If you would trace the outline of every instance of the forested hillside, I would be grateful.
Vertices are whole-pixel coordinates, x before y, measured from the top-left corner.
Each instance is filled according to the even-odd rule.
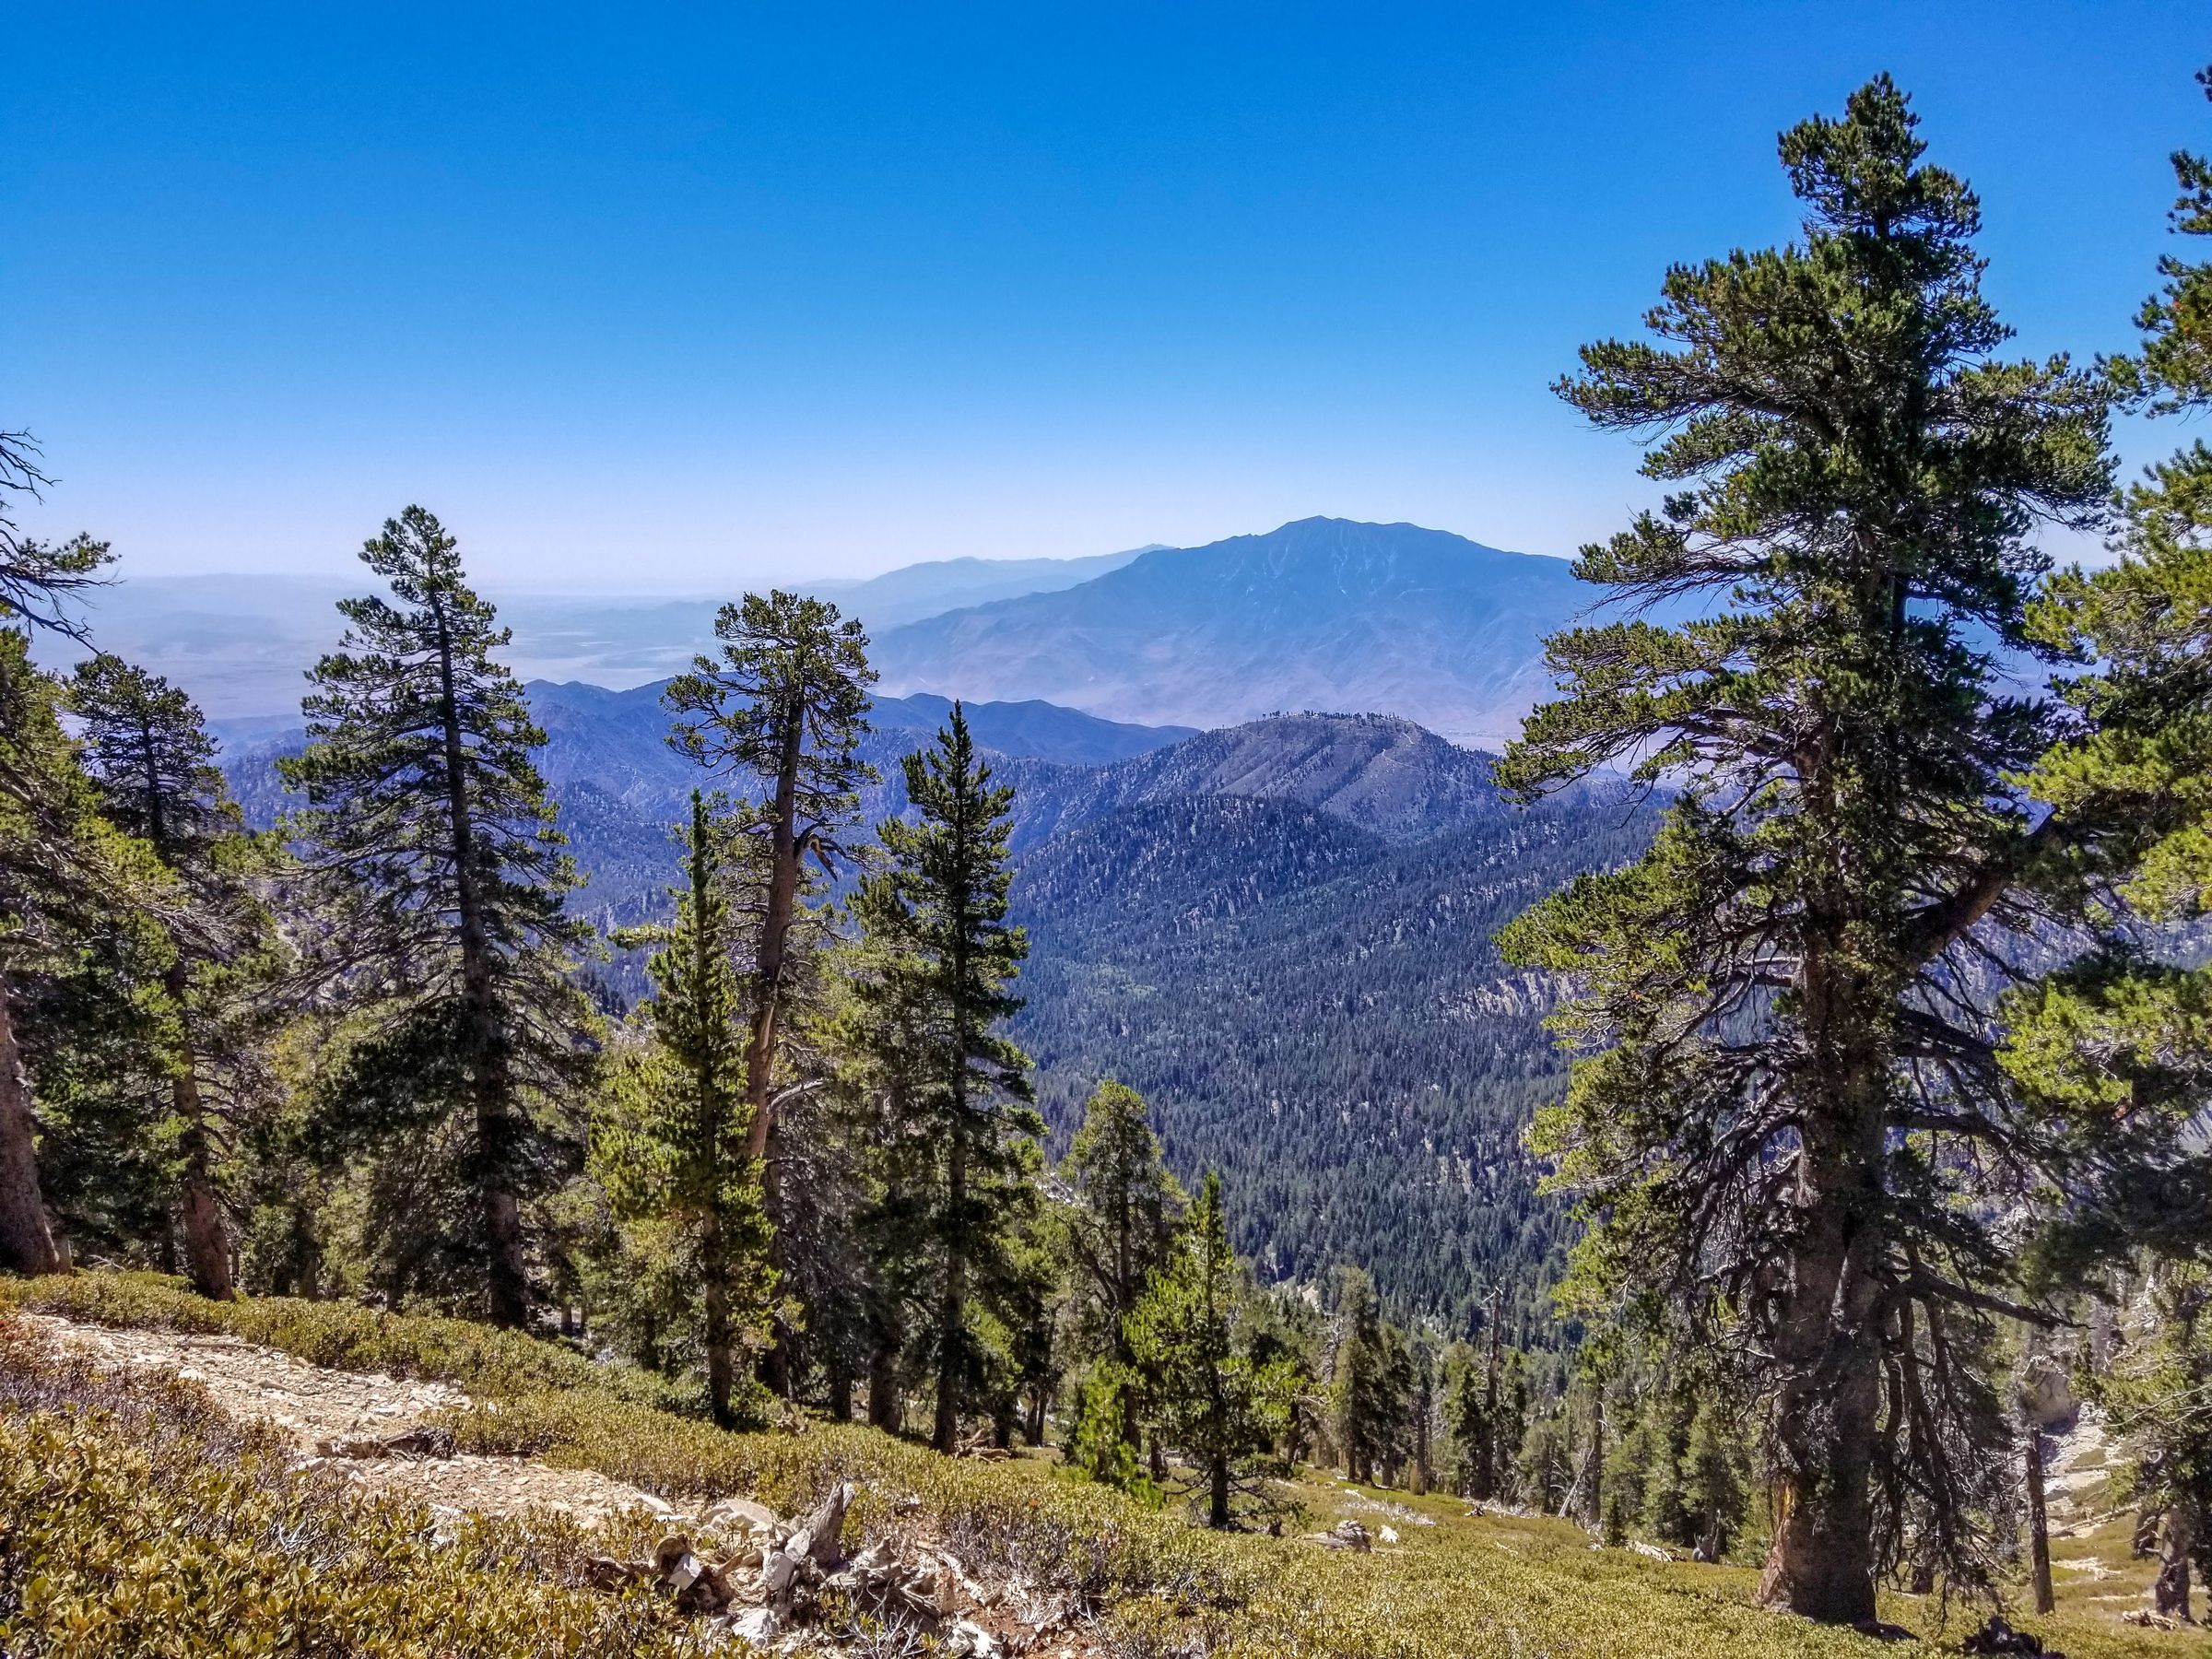
[[[1490,780],[1491,760],[1389,716],[1287,715],[1153,747],[1176,733],[1118,726],[1046,705],[977,705],[970,721],[1013,787],[1014,911],[1030,931],[1031,955],[1014,1032],[1037,1062],[1040,1105],[1063,1147],[1099,1077],[1117,1076],[1150,1100],[1171,1164],[1187,1181],[1218,1168],[1235,1201],[1237,1244],[1273,1278],[1315,1284],[1339,1265],[1365,1264],[1392,1301],[1465,1330],[1498,1279],[1506,1281],[1516,1340],[1547,1346],[1559,1337],[1542,1294],[1559,1268],[1565,1212],[1535,1194],[1536,1168],[1522,1142],[1531,1112],[1559,1083],[1557,1050],[1540,1024],[1552,1000],[1544,978],[1501,966],[1489,936],[1524,905],[1575,874],[1635,856],[1653,821],[1624,789],[1585,790],[1531,813],[1511,807]],[[678,872],[673,820],[697,770],[668,749],[657,687],[625,693],[534,685],[531,702],[548,735],[544,766],[585,884],[571,900],[612,927],[653,914]],[[899,761],[949,703],[878,699],[862,747],[883,779],[862,793],[868,818],[905,809]],[[234,788],[263,822],[273,810],[268,751],[249,749],[229,766]],[[619,955],[604,970],[616,994],[635,997],[644,987],[641,959]],[[1112,747],[1142,751],[1110,765],[1065,764]]]
[[[1472,1310],[1503,1277],[1518,1340],[1556,1341],[1556,1327],[1540,1300],[1567,1230],[1563,1206],[1535,1195],[1536,1167],[1522,1140],[1532,1110],[1559,1090],[1560,1065],[1541,1020],[1555,1003],[1550,981],[1500,962],[1490,936],[1529,901],[1581,871],[1633,858],[1650,834],[1651,818],[1623,802],[1577,804],[1395,845],[1309,807],[1223,795],[1135,806],[1051,840],[1018,863],[1016,910],[1033,932],[1026,1008],[1014,1028],[1038,1062],[1041,1103],[1056,1126],[1073,1124],[1090,1077],[1114,1075],[1153,1101],[1171,1163],[1182,1171],[1218,1168],[1237,1201],[1238,1241],[1269,1277],[1316,1283],[1338,1264],[1363,1263],[1386,1294],[1466,1333]]]

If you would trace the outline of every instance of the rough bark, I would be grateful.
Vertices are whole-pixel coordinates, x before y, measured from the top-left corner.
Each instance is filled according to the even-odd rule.
[[[747,1131],[750,1156],[766,1160],[771,1126],[773,1064],[790,933],[795,911],[803,854],[796,821],[796,794],[805,731],[804,707],[785,709],[776,782],[771,806],[771,864],[764,915],[757,947],[753,1006],[747,1074],[747,1098],[753,1115]]]
[[[708,1218],[701,1248],[706,1356],[711,1409],[716,1424],[727,1429],[735,1422],[731,1408],[735,1365],[730,1326],[727,1268],[718,1218]]]
[[[36,1133],[29,1083],[14,1031],[6,980],[0,977],[0,1267],[24,1275],[62,1272],[65,1265],[45,1210],[36,1161]]]
[[[175,1108],[185,1127],[180,1144],[183,1166],[180,1185],[181,1221],[188,1277],[197,1293],[213,1300],[229,1300],[235,1295],[227,1224],[212,1176],[208,1135],[202,1115],[196,1079],[189,1065],[175,1077],[172,1090]]]
[[[180,1177],[180,1214],[187,1276],[199,1295],[224,1301],[234,1296],[228,1227],[214,1182],[210,1141],[198,1079],[196,1054],[187,1041],[177,1057],[178,1068],[172,1081],[172,1108],[182,1126],[179,1148],[182,1166]],[[182,1011],[189,991],[187,972],[180,962],[167,975],[170,994]]]
[[[1030,1389],[1029,1408],[1024,1427],[1024,1438],[1029,1445],[1041,1448],[1045,1443],[1047,1412],[1049,1390],[1045,1383],[1040,1382]]]
[[[1217,1453],[1210,1460],[1209,1485],[1208,1523],[1214,1529],[1227,1529],[1230,1524],[1230,1473],[1228,1458]]]
[[[492,982],[490,944],[476,868],[476,834],[465,782],[466,757],[460,727],[452,645],[443,612],[433,597],[440,656],[442,734],[465,1001],[468,1020],[487,1274],[488,1317],[493,1324],[514,1328],[527,1324],[529,1308],[527,1267],[518,1197],[506,1179],[512,1159],[513,1134],[509,1081]]]
[[[875,1428],[895,1434],[903,1431],[903,1412],[898,1380],[898,1350],[892,1342],[878,1340],[870,1350],[868,1371],[868,1422]]]
[[[1791,1284],[1774,1348],[1784,1371],[1773,1424],[1778,1466],[1775,1536],[1758,1592],[1760,1602],[1825,1622],[1861,1623],[1876,1618],[1871,1472],[1879,1409],[1879,1348],[1876,1325],[1880,1244],[1881,1079],[1861,1053],[1828,1074],[1844,1086],[1829,1100],[1830,1113],[1808,1129],[1800,1155],[1798,1205],[1802,1221],[1792,1260]]]
[[[2051,1614],[2055,1608],[2049,1543],[2041,1430],[2032,1422],[2026,1427],[2025,1468],[2034,1607],[2038,1614]]]
[[[2196,1531],[2195,1515],[2185,1504],[2167,1511],[2159,1535],[2160,1567],[2152,1589],[2155,1610],[2161,1615],[2183,1620],[2192,1620],[2192,1558]]]
[[[938,1312],[938,1370],[933,1444],[942,1453],[957,1449],[965,1342],[966,1255],[961,1219],[966,1207],[966,1135],[964,1090],[956,1089],[954,1128],[947,1155],[947,1214],[953,1220],[945,1241],[945,1269]]]

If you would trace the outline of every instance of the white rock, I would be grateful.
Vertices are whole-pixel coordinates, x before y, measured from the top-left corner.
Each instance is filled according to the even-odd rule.
[[[751,1645],[759,1646],[771,1641],[777,1634],[778,1622],[772,1611],[766,1607],[756,1607],[734,1619],[730,1627],[731,1633]]]
[[[743,1498],[728,1497],[718,1500],[708,1508],[703,1519],[712,1524],[723,1527],[742,1524],[753,1530],[782,1534],[785,1524],[781,1518],[764,1505]]]
[[[952,1651],[968,1654],[973,1659],[997,1659],[1002,1648],[996,1638],[982,1627],[967,1619],[960,1619],[954,1624],[951,1630]]]
[[[797,1558],[781,1550],[772,1550],[767,1555],[761,1569],[762,1584],[770,1594],[782,1594],[791,1584],[797,1571]]]
[[[1386,1545],[1396,1545],[1399,1541],[1399,1535],[1394,1529],[1388,1524],[1384,1524],[1380,1528],[1379,1535],[1380,1540]]]

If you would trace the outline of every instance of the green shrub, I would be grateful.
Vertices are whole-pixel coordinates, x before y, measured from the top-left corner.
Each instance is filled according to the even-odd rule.
[[[599,1364],[559,1343],[458,1318],[395,1313],[351,1303],[259,1297],[218,1303],[194,1295],[177,1279],[148,1272],[76,1274],[26,1280],[0,1277],[0,1304],[88,1323],[238,1337],[326,1368],[455,1382],[476,1395],[497,1398],[534,1392],[583,1388],[671,1411],[703,1410],[703,1394],[633,1367]]]
[[[11,1316],[0,1312],[0,1651],[25,1659],[200,1659],[206,1655],[347,1655],[350,1658],[577,1659],[617,1653],[649,1659],[687,1652],[684,1625],[665,1606],[639,1594],[618,1599],[580,1587],[584,1535],[563,1524],[476,1523],[443,1539],[422,1506],[366,1499],[331,1472],[291,1469],[288,1440],[227,1421],[196,1388],[172,1381],[100,1373],[51,1360]]]
[[[1870,1639],[1757,1608],[1751,1570],[1655,1563],[1624,1551],[1594,1549],[1579,1528],[1556,1521],[1465,1520],[1450,1499],[1408,1500],[1439,1525],[1399,1524],[1403,1543],[1370,1555],[1330,1552],[1300,1541],[1210,1533],[1044,1463],[953,1460],[858,1425],[816,1425],[800,1433],[735,1433],[657,1407],[655,1379],[591,1362],[557,1345],[457,1322],[276,1300],[211,1304],[152,1276],[81,1275],[70,1280],[0,1281],[0,1302],[116,1324],[235,1335],[321,1364],[447,1380],[485,1404],[451,1417],[461,1450],[595,1470],[677,1501],[740,1493],[794,1513],[843,1477],[863,1486],[856,1524],[868,1533],[912,1526],[940,1536],[970,1560],[1084,1594],[1107,1616],[1117,1651],[1133,1657],[1206,1653],[1213,1659],[1617,1659],[1699,1654],[1717,1659],[1874,1659],[1888,1651]],[[296,1600],[304,1630],[338,1606],[385,1645],[282,1648],[288,1653],[523,1656],[672,1652],[668,1629],[649,1607],[594,1598],[576,1588],[575,1561],[589,1547],[633,1548],[562,1526],[477,1525],[450,1546],[435,1542],[419,1510],[344,1500],[362,1520],[332,1519],[327,1479],[284,1474],[273,1442],[226,1426],[191,1389],[91,1382],[83,1371],[30,1359],[21,1339],[0,1347],[0,1650],[18,1659],[280,1651],[266,1646],[108,1645],[67,1632],[114,1630],[101,1605],[134,1556],[93,1553],[100,1568],[72,1562],[102,1530],[127,1540],[190,1605],[161,1604],[175,1630],[274,1630],[277,1615],[237,1611],[238,1596]],[[2201,1640],[2128,1631],[2108,1610],[2027,1622],[2076,1659],[2212,1653]],[[8,1598],[43,1571],[39,1641],[7,1641],[26,1614]],[[1935,1599],[1887,1597],[1884,1617],[1938,1634]],[[466,1604],[469,1618],[431,1644],[417,1611]],[[1946,1634],[1953,1646],[1982,1613],[1959,1608]],[[1321,1508],[1344,1496],[1334,1487],[1303,1493]]]

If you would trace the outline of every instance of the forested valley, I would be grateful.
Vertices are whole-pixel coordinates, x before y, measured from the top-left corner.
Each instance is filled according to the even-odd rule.
[[[225,751],[183,689],[100,650],[81,601],[114,567],[108,545],[0,532],[0,1259],[7,1309],[155,1308],[181,1329],[239,1333],[280,1301],[309,1359],[369,1318],[472,1321],[472,1364],[559,1382],[453,1441],[604,1460],[659,1422],[833,1448],[804,1495],[818,1520],[748,1558],[780,1618],[798,1581],[834,1611],[849,1478],[895,1455],[1047,1465],[1037,1488],[963,1488],[958,1515],[903,1462],[900,1499],[964,1547],[1042,1550],[1138,1653],[1291,1650],[1234,1626],[1301,1569],[1182,1565],[1159,1520],[1365,1556],[1360,1524],[1297,1538],[1312,1470],[1482,1516],[1569,1519],[1595,1542],[1751,1575],[1740,1602],[1892,1637],[1900,1597],[2053,1613],[2045,1460],[2088,1413],[2111,1438],[2111,1503],[2147,1575],[2147,1630],[2192,1618],[2212,1560],[2212,976],[2196,947],[2212,868],[2212,450],[2198,441],[2122,484],[2111,423],[2212,407],[2212,165],[2178,154],[2177,241],[2125,359],[2016,360],[1983,287],[1977,198],[1928,159],[1906,96],[1882,77],[1782,137],[1802,240],[1670,270],[1643,336],[1594,343],[1558,390],[1597,428],[1636,435],[1665,500],[1576,566],[1601,606],[1549,644],[1559,691],[1495,757],[1384,717],[1297,713],[1198,735],[874,698],[866,633],[830,602],[773,590],[732,600],[691,671],[641,694],[520,684],[453,530],[410,505],[367,542],[342,644],[312,668],[298,735]],[[0,1393],[1,1500],[66,1517],[37,1471],[67,1436],[32,1418],[92,1386],[74,1372]],[[41,1594],[18,1519],[0,1510],[0,1630],[31,1631]],[[719,1610],[687,1535],[659,1573],[682,1613]],[[48,483],[31,436],[0,441],[0,506]],[[2054,570],[2038,537],[2055,525],[2109,539],[2110,562]],[[1441,1626],[1314,1650],[1471,1652]],[[101,1407],[155,1444],[171,1419],[129,1400]],[[737,1440],[683,1441],[713,1468]]]

